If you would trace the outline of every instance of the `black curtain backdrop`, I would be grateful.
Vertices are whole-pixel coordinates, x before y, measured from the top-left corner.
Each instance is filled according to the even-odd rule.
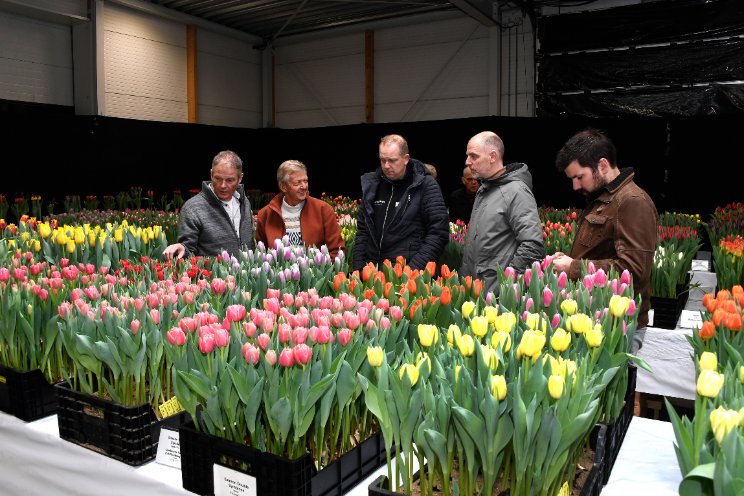
[[[246,188],[277,192],[275,175],[277,166],[286,159],[302,160],[308,167],[312,194],[319,197],[322,192],[359,198],[360,193],[359,175],[377,167],[379,138],[390,133],[400,133],[408,140],[412,157],[435,165],[445,198],[459,187],[467,140],[482,130],[496,131],[505,142],[505,162],[526,162],[531,169],[537,203],[560,208],[581,206],[584,199],[572,191],[569,181],[553,167],[556,153],[573,133],[592,126],[605,131],[617,145],[619,165],[635,167],[637,181],[655,200],[658,210],[683,211],[707,216],[719,205],[740,200],[738,140],[744,117],[727,116],[661,119],[638,117],[608,119],[574,118],[520,118],[490,117],[394,124],[367,124],[307,129],[249,129],[77,116],[69,108],[0,102],[0,124],[4,130],[0,156],[0,192],[11,202],[16,195],[41,195],[45,202],[55,199],[59,213],[65,195],[115,195],[134,186],[155,190],[156,198],[179,188],[185,197],[208,177],[212,158],[219,150],[232,149],[243,158]]]

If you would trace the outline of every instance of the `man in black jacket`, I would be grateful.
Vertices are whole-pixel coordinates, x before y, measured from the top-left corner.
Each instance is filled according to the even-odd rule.
[[[360,269],[369,262],[379,264],[386,259],[392,260],[401,255],[413,269],[423,269],[429,261],[438,262],[449,237],[449,224],[446,206],[439,185],[420,161],[410,158],[406,140],[398,135],[389,135],[382,138],[379,147],[380,168],[361,177],[362,199],[358,214],[356,238],[353,255],[353,269]]]

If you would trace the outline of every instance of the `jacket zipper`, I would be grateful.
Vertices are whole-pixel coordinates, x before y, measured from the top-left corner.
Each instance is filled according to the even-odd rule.
[[[395,186],[391,183],[392,190],[390,196],[388,203],[386,207],[385,216],[384,216],[382,229],[378,252],[378,260],[382,259],[381,258],[381,254],[384,237],[386,222],[387,216],[389,211],[389,207],[392,201],[394,194],[394,190]]]

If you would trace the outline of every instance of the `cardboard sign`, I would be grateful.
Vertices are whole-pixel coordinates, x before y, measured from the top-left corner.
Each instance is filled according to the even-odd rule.
[[[700,311],[683,310],[680,318],[680,322],[679,327],[687,329],[700,329],[702,326],[702,317]]]
[[[179,432],[162,426],[160,434],[155,462],[160,464],[172,467],[181,470],[181,465],[180,442]]]
[[[257,496],[257,481],[255,477],[214,463],[213,472],[214,470],[214,496]]]

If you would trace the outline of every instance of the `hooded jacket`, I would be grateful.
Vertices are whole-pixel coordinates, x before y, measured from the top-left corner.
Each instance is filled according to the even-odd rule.
[[[210,182],[204,180],[200,193],[186,201],[181,210],[179,217],[179,231],[178,242],[184,245],[186,252],[185,256],[199,255],[208,256],[217,256],[223,249],[232,255],[236,255],[240,249],[252,249],[254,244],[253,235],[253,221],[250,203],[245,194],[243,185],[238,185],[237,190],[241,216],[238,235],[221,201],[209,186]]]
[[[567,274],[569,278],[576,280],[581,277],[581,260],[591,260],[597,269],[601,268],[607,272],[612,265],[620,272],[627,269],[633,277],[634,294],[640,294],[642,298],[638,319],[638,328],[646,328],[648,321],[648,311],[650,307],[650,280],[656,246],[658,214],[653,202],[646,192],[633,182],[634,172],[632,168],[625,168],[620,170],[619,176],[604,188],[599,195],[589,201],[579,221],[571,251],[569,256],[574,259]]]
[[[407,184],[402,194],[395,191],[396,183],[385,178],[380,168],[361,177],[362,199],[358,214],[356,239],[353,251],[353,270],[361,269],[366,263],[380,264],[386,259],[392,260],[401,255],[413,269],[423,269],[429,261],[438,262],[440,257],[449,238],[449,224],[446,206],[439,185],[422,163],[414,159],[409,159],[406,174],[411,174],[410,181],[397,182],[401,184]],[[375,225],[374,203],[378,196],[378,189],[383,181],[387,181],[391,186],[387,209],[387,219],[384,224],[384,229]],[[400,197],[400,201],[394,204],[393,197]]]
[[[543,234],[535,199],[532,192],[532,179],[526,163],[514,163],[506,166],[503,174],[493,179],[483,181],[477,193],[472,212],[464,249],[463,261],[460,271],[461,275],[468,275],[483,280],[485,290],[497,292],[498,285],[497,274],[497,265],[503,268],[510,266],[521,273],[534,262],[544,257]]]

